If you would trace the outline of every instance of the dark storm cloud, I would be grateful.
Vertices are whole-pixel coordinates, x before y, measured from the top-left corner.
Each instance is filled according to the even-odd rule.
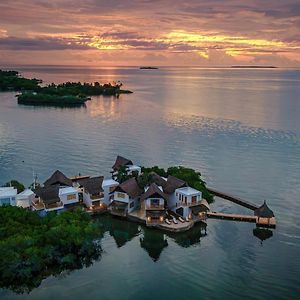
[[[46,50],[44,51],[51,50],[56,50],[75,49],[79,49],[83,50],[89,48],[85,45],[82,45],[74,43],[69,40],[65,39],[45,38],[25,38],[9,37],[0,38],[0,50],[28,50],[35,51]]]

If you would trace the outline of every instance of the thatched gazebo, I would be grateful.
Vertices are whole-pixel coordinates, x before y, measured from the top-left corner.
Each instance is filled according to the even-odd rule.
[[[258,219],[261,218],[267,218],[269,223],[270,218],[271,218],[275,217],[273,212],[267,205],[265,200],[263,204],[263,206],[262,204],[259,208],[255,209],[254,214],[254,215],[258,217]]]

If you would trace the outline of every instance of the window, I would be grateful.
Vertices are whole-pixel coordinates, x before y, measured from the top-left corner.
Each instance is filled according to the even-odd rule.
[[[151,206],[159,206],[160,202],[160,199],[151,199]]]
[[[134,201],[130,203],[130,208],[134,207]]]
[[[109,193],[113,192],[115,188],[116,187],[109,187]]]
[[[126,199],[125,198],[125,194],[123,193],[118,192],[117,194],[118,198]]]
[[[75,200],[76,198],[76,194],[69,194],[71,195],[67,195],[67,200]]]

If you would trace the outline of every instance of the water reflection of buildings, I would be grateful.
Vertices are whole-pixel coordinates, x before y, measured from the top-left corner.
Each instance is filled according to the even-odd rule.
[[[146,228],[144,228],[143,233],[143,237],[140,238],[140,244],[141,246],[148,254],[153,260],[153,261],[157,261],[159,258],[164,248],[168,246],[168,241],[167,243],[166,235],[162,232],[158,230]]]
[[[261,242],[261,246],[263,243],[263,241],[268,239],[272,237],[273,236],[273,232],[271,230],[264,228],[257,228],[253,229],[253,235],[258,238]]]
[[[182,247],[186,248],[200,243],[201,236],[202,237],[203,237],[207,235],[206,230],[206,224],[202,223],[198,223],[197,225],[192,228],[188,231],[180,233],[172,234],[168,234],[169,236],[173,238],[176,243]]]
[[[108,232],[111,237],[115,240],[117,247],[121,247],[133,239],[137,236],[140,236],[140,245],[147,253],[154,262],[158,261],[163,251],[168,245],[168,238],[172,239],[175,243],[181,247],[187,248],[188,247],[199,244],[201,237],[206,236],[206,224],[199,223],[190,230],[182,233],[165,233],[159,230],[142,226],[142,231],[141,226],[135,223],[120,219],[118,217],[108,216],[102,216],[99,220],[101,223],[105,232]]]
[[[127,222],[114,217],[108,217],[100,217],[102,218],[101,222],[104,226],[104,230],[108,232],[114,239],[118,248],[123,246],[129,241],[140,234],[140,227],[138,224],[131,222]]]
[[[199,223],[190,230],[185,232],[179,233],[169,233],[169,232],[165,234],[159,230],[148,228],[143,228],[143,235],[140,239],[140,245],[148,254],[153,260],[155,263],[159,258],[163,250],[168,246],[168,242],[167,237],[171,238],[177,244],[182,247],[186,248],[200,243],[200,238],[206,236],[206,224]]]

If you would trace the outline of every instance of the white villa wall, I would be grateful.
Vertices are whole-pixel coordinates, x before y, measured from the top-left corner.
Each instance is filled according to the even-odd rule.
[[[104,198],[103,202],[107,205],[109,205],[111,201],[110,200],[110,189],[113,188],[114,188],[120,184],[118,182],[111,179],[107,180],[104,180],[102,186],[102,187],[104,191]]]
[[[16,189],[12,187],[2,187],[4,188],[0,188],[0,206],[2,206],[4,204],[9,204],[12,206],[16,206],[16,201],[17,189]]]
[[[173,193],[169,195],[168,207],[169,209],[173,209],[176,208],[177,199],[175,193]]]
[[[129,199],[130,201],[128,194],[121,192],[116,192],[118,191],[114,192],[114,200],[121,202],[128,203],[129,203]],[[124,198],[121,197],[117,194],[123,194],[124,196]]]
[[[128,213],[129,213],[135,210],[139,207],[139,198],[137,197],[133,199],[130,199],[128,206]],[[133,202],[133,207],[130,207],[130,206]]]
[[[75,188],[71,188],[70,187],[66,188],[61,188],[59,191],[59,197],[63,204],[66,205],[77,203],[79,202],[79,197],[78,192]],[[74,199],[69,199],[67,198],[71,196],[74,196]]]
[[[31,206],[31,204],[35,197],[35,195],[30,189],[26,190],[16,196],[16,205],[19,207],[27,208]]]

